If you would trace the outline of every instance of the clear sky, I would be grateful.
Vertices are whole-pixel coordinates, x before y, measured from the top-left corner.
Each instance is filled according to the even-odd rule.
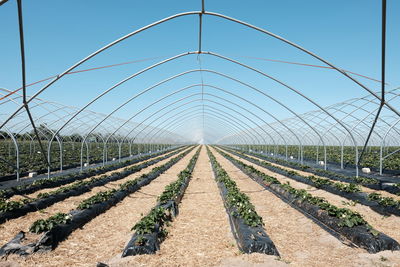
[[[277,34],[306,48],[342,68],[380,80],[381,26],[381,0],[256,0],[252,1],[222,0],[205,0],[206,10],[223,14],[242,20]],[[160,0],[136,1],[120,0],[114,1],[96,0],[23,0],[27,72],[28,83],[62,72],[74,63],[106,44],[126,34],[155,21],[177,13],[201,9],[201,1],[183,0],[164,1]],[[215,17],[205,16],[203,20],[203,50],[214,52],[237,59],[268,73],[298,89],[324,106],[354,97],[365,96],[366,92],[334,71],[259,60],[251,57],[281,60],[324,65],[313,58],[263,34]],[[49,88],[41,97],[70,105],[81,106],[106,89],[130,74],[168,57],[184,52],[197,50],[198,38],[198,16],[187,16],[163,24],[127,40],[79,67],[82,69],[130,61],[147,59],[138,63],[71,75]],[[15,90],[21,86],[19,45],[16,1],[12,0],[0,7],[1,28],[0,33],[0,87]],[[161,87],[116,113],[118,117],[127,118],[141,107],[170,92],[191,84],[198,83],[203,79],[205,83],[233,90],[268,109],[279,118],[291,117],[290,113],[233,82],[209,73],[193,73]],[[199,68],[199,57],[189,56],[170,63],[129,82],[94,105],[89,109],[106,113],[112,111],[119,103],[158,81],[187,70]],[[316,108],[277,84],[230,63],[203,54],[200,58],[202,68],[216,70],[239,78],[259,88],[268,88],[273,96],[283,101],[300,113]],[[388,89],[400,86],[400,1],[388,0],[387,41],[387,75]],[[355,77],[375,91],[380,91],[379,83]],[[28,88],[28,95],[36,92],[44,83]],[[199,92],[198,87],[190,92]],[[264,117],[268,123],[272,119]]]

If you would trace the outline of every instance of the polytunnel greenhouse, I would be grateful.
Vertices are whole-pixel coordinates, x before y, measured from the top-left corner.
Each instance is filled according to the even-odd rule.
[[[0,266],[214,266],[400,266],[400,130],[399,29],[400,1],[371,1],[218,1],[58,1],[0,0],[1,33],[0,56]]]

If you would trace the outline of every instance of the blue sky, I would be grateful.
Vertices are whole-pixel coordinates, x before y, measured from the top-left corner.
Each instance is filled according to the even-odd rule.
[[[380,50],[381,0],[338,0],[332,1],[306,0],[206,1],[206,10],[221,13],[263,28],[299,44],[342,68],[375,78],[380,79]],[[176,0],[172,1],[151,0],[147,1],[104,1],[24,0],[23,5],[28,83],[62,72],[74,63],[106,44],[126,34],[155,21],[177,13],[201,9],[201,1]],[[323,105],[328,105],[354,97],[364,96],[366,92],[334,71],[256,60],[248,57],[266,58],[322,65],[318,61],[272,38],[239,25],[206,15],[203,20],[203,50],[215,52],[240,60],[290,84]],[[198,16],[188,16],[171,21],[131,38],[77,68],[82,69],[134,60],[154,58],[143,62],[67,76],[44,93],[40,97],[70,105],[81,106],[106,89],[130,74],[168,57],[184,52],[197,50],[198,36]],[[0,87],[12,90],[21,87],[16,1],[11,0],[0,7],[1,28],[0,35]],[[233,82],[211,74],[192,73],[161,87],[116,113],[118,117],[128,118],[132,113],[166,93],[203,80],[208,84],[230,89],[267,108],[279,118],[291,117],[290,113]],[[188,56],[161,67],[127,83],[94,105],[90,109],[106,113],[112,111],[121,102],[147,87],[172,75],[191,69],[197,69],[199,65],[198,56]],[[300,113],[316,108],[278,85],[242,68],[203,54],[200,58],[202,68],[216,70],[237,77],[257,87],[269,89],[273,96],[283,101]],[[400,1],[388,0],[387,45],[387,80],[391,89],[400,85],[400,28]],[[376,92],[380,89],[379,83],[356,77]],[[37,91],[44,83],[28,88],[29,94]],[[264,118],[268,123],[271,118]]]

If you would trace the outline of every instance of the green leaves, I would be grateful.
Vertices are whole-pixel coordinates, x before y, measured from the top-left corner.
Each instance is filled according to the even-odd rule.
[[[154,232],[156,227],[159,227],[161,230],[165,224],[166,226],[166,222],[170,220],[170,216],[163,207],[158,206],[158,207],[153,208],[148,215],[144,216],[139,222],[132,227],[132,230],[135,230],[137,234],[141,235],[146,234],[152,233]],[[166,230],[161,232],[166,236],[167,232]]]
[[[392,206],[398,208],[400,208],[400,201],[398,201],[391,197],[383,197],[381,194],[377,193],[372,193],[368,195],[368,200],[376,202],[383,206]]]
[[[102,192],[100,192],[89,198],[84,200],[81,202],[80,203],[77,208],[78,209],[82,210],[91,208],[94,204],[101,203],[108,200],[109,199],[114,196],[114,195],[117,190],[113,189],[108,191]]]
[[[279,183],[276,179],[265,174],[257,170],[251,166],[246,164],[239,160],[237,160],[225,153],[220,151],[221,154],[230,160],[233,161],[243,167],[247,171],[252,173],[268,181],[272,181],[276,180],[275,184],[279,185],[283,189],[293,195],[299,200],[303,202],[307,202],[313,205],[317,206],[321,209],[326,211],[329,216],[335,217],[339,219],[338,226],[343,227],[353,227],[359,225],[367,225],[367,223],[360,214],[349,209],[345,208],[340,208],[333,205],[323,198],[313,196],[304,189],[297,189],[292,187],[289,183],[283,184]],[[342,191],[349,192],[359,192],[360,190],[359,186],[353,184],[335,183],[326,179],[319,178],[314,176],[307,176],[309,177],[301,176],[310,180],[315,184],[319,186],[324,185],[332,185],[338,189]],[[291,175],[301,175],[295,172],[292,172]]]
[[[131,230],[135,230],[137,235],[139,235],[136,241],[136,245],[143,245],[146,243],[146,239],[141,235],[153,233],[158,231],[158,238],[165,238],[168,233],[166,227],[172,219],[172,215],[169,207],[167,208],[162,207],[161,205],[166,203],[171,200],[174,200],[178,195],[182,186],[185,182],[185,181],[191,177],[191,172],[193,167],[196,162],[199,155],[200,149],[198,149],[195,155],[191,159],[189,163],[185,169],[178,174],[178,179],[166,186],[164,191],[158,198],[158,204],[145,216],[137,223],[133,226]],[[155,167],[152,171],[158,171],[163,169],[159,167]],[[184,156],[178,156],[174,161],[171,160],[172,163]]]
[[[29,230],[30,232],[35,233],[40,233],[44,232],[49,231],[59,224],[68,224],[71,220],[72,216],[69,214],[62,213],[58,213],[53,216],[52,216],[47,219],[40,219],[34,222],[31,226]]]
[[[20,208],[24,206],[24,203],[21,201],[8,201],[0,199],[0,212],[3,212],[12,211],[16,209]]]
[[[254,205],[250,201],[249,197],[243,193],[239,190],[236,184],[229,176],[226,172],[220,165],[217,161],[214,155],[208,150],[208,154],[210,158],[212,165],[216,172],[216,177],[217,181],[223,183],[227,189],[226,202],[228,206],[233,209],[232,215],[235,216],[241,217],[248,226],[254,227],[263,225],[262,217],[261,217],[256,213]],[[254,171],[258,171],[251,166],[245,166]]]
[[[333,186],[339,190],[345,192],[350,193],[361,192],[361,188],[358,185],[354,184],[335,183],[334,183]]]

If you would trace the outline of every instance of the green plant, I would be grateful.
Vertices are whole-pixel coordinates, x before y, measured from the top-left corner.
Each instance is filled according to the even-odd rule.
[[[298,189],[294,188],[288,183],[282,184],[273,177],[269,177],[266,174],[260,175],[260,171],[256,170],[250,166],[240,161],[235,159],[222,151],[218,150],[221,154],[230,160],[235,162],[239,164],[247,170],[251,172],[256,175],[259,175],[265,180],[276,180],[275,183],[276,184],[293,195],[300,201],[309,203],[317,206],[321,209],[326,211],[329,216],[335,217],[339,219],[338,226],[343,227],[353,227],[359,225],[364,225],[368,226],[368,224],[359,213],[358,213],[346,208],[339,208],[331,204],[323,198],[313,196],[304,189]],[[346,184],[337,183],[337,186],[344,190],[358,190],[358,187],[350,186]],[[371,234],[375,231],[372,227],[369,227]],[[316,177],[311,176],[307,177],[314,180],[317,179]]]
[[[16,209],[21,208],[24,204],[23,202],[19,201],[10,201],[0,200],[0,212],[5,212],[12,211]]]
[[[380,194],[375,192],[368,195],[368,200],[374,201],[379,203],[380,205],[387,206],[392,206],[398,208],[400,207],[400,201],[398,201],[391,197],[384,197]]]
[[[166,228],[172,219],[172,215],[169,208],[165,208],[161,206],[171,200],[174,200],[178,195],[182,186],[186,180],[190,178],[192,169],[197,160],[200,150],[199,148],[191,159],[189,163],[185,169],[178,174],[178,179],[166,186],[165,190],[163,192],[158,198],[158,204],[145,216],[137,223],[133,226],[131,230],[135,230],[138,237],[136,241],[137,245],[142,245],[146,242],[143,236],[140,235],[149,234],[155,232],[158,228],[158,238],[163,238],[167,236],[168,232]],[[152,172],[157,172],[164,169],[161,165],[161,167],[152,168]],[[162,166],[164,166],[179,159],[179,155],[174,161],[170,161]]]
[[[158,226],[161,237],[165,237],[168,233],[165,228],[166,222],[171,219],[168,217],[170,216],[163,207],[158,206],[152,209],[149,214],[144,217],[136,224],[132,227],[132,230],[135,230],[137,234],[141,235],[148,234],[154,232],[156,227]]]
[[[63,224],[68,224],[71,220],[72,216],[69,214],[62,213],[58,213],[46,219],[40,219],[34,222],[31,226],[29,230],[30,232],[35,233],[39,233],[47,231],[49,231],[55,227],[56,225]]]
[[[97,193],[91,197],[80,202],[80,203],[77,208],[81,210],[86,209],[88,209],[95,204],[100,203],[106,201],[116,194],[114,193],[118,190],[112,189],[111,190]]]
[[[236,183],[231,179],[227,173],[221,166],[217,161],[215,157],[207,147],[209,157],[211,161],[213,167],[216,171],[216,177],[217,181],[223,183],[227,190],[226,200],[227,204],[232,210],[232,215],[235,216],[241,217],[247,225],[254,227],[258,226],[263,225],[262,217],[261,217],[256,213],[255,208],[250,201],[247,195],[241,192],[237,187]],[[250,169],[254,171],[259,171],[251,166],[246,166]]]

